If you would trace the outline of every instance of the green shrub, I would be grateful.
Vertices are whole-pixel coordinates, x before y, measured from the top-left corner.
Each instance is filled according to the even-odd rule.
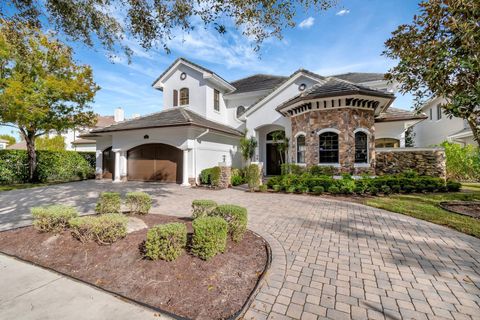
[[[378,194],[378,188],[374,186],[370,186],[368,189],[369,194],[374,196]]]
[[[447,177],[454,180],[461,181],[480,181],[480,149],[478,146],[468,145],[463,147],[456,143],[445,142],[441,144],[445,149]]]
[[[37,154],[37,174],[39,182],[64,182],[87,179],[94,177],[95,164],[86,159],[87,157],[82,153],[71,151],[52,151],[40,150],[36,152]],[[0,150],[0,184],[24,183],[28,181],[28,163],[27,152],[24,150]]]
[[[300,175],[301,174],[305,172],[305,167],[295,164],[287,163],[283,163],[285,164],[281,164],[281,175],[292,174]]]
[[[296,191],[296,187],[294,186],[290,186],[286,187],[285,191],[288,193],[294,193]]]
[[[334,176],[337,170],[335,167],[331,166],[312,166],[308,168],[308,172],[312,175],[319,176]]]
[[[275,176],[270,178],[269,178],[266,183],[269,188],[273,188],[274,185],[280,185],[282,180],[282,176]]]
[[[351,176],[345,176],[345,177],[341,179],[336,181],[336,184],[339,190],[339,193],[348,194],[353,194],[355,187],[355,180],[352,179]]]
[[[110,244],[127,235],[127,228],[128,218],[121,214],[115,213],[110,213],[97,216],[87,216],[74,218],[69,221],[70,228],[73,236],[82,242],[85,242],[93,240],[100,244]]]
[[[160,259],[168,261],[172,261],[178,258],[183,252],[187,242],[187,229],[185,224],[181,223],[167,223],[169,224],[157,225],[149,229],[147,233],[147,238],[145,244],[145,256],[153,260],[157,260]]]
[[[401,186],[397,184],[395,184],[390,187],[393,194],[394,193],[400,193],[401,189]]]
[[[272,186],[274,187],[272,187],[275,192],[278,192],[282,190],[282,186],[278,184],[274,185]]]
[[[260,192],[267,192],[268,188],[267,185],[263,184],[264,185],[260,185],[258,188]]]
[[[328,192],[332,194],[338,194],[340,193],[340,189],[337,186],[333,185],[328,188]]]
[[[365,190],[365,187],[362,185],[356,184],[354,189],[353,191],[354,193],[359,195],[364,194]]]
[[[100,214],[113,213],[120,213],[121,202],[121,198],[119,193],[113,192],[102,192],[100,195],[96,205],[95,212]]]
[[[151,209],[152,203],[152,199],[149,194],[148,194],[144,192],[130,192],[126,194],[125,202],[128,207],[130,212],[132,213],[139,214],[148,214],[149,210]]]
[[[300,185],[296,187],[296,191],[299,193],[308,193],[309,189],[307,186],[303,185]]]
[[[195,219],[192,224],[193,229],[192,246],[192,253],[196,255],[202,259],[207,260],[214,256],[220,252],[223,253],[226,249],[228,226],[227,222],[223,219],[219,217],[200,217],[202,218]]]
[[[381,192],[386,195],[389,195],[391,192],[391,188],[387,185],[383,185],[381,188]]]
[[[248,185],[249,189],[252,190],[256,189],[260,185],[261,173],[258,165],[256,164],[251,164],[247,167],[246,172],[246,178]]]
[[[53,232],[57,233],[62,231],[67,228],[69,224],[69,220],[78,216],[78,213],[76,209],[72,207],[63,205],[50,205],[52,206],[35,207],[31,208],[31,213],[34,219],[33,226],[38,230],[42,232]]]
[[[312,193],[316,195],[319,195],[323,193],[325,189],[324,188],[323,186],[314,186],[312,189]]]
[[[303,183],[312,191],[314,187],[319,186],[323,186],[324,190],[328,190],[330,186],[334,185],[335,184],[335,180],[331,177],[325,176],[310,176],[305,178]]]
[[[461,190],[461,183],[452,180],[448,180],[446,184],[446,187],[447,191],[452,192],[457,192]]]
[[[402,187],[403,192],[408,193],[406,194],[414,192],[416,190],[415,186],[408,184]]]
[[[406,169],[408,170],[403,171],[401,175],[407,178],[417,178],[419,176],[417,172],[415,170],[411,169]]]
[[[195,219],[201,217],[207,216],[216,208],[218,204],[215,201],[211,200],[194,200],[192,203],[192,218]]]
[[[231,183],[233,186],[237,186],[245,183],[245,174],[244,170],[236,168],[233,168],[231,174]]]
[[[244,233],[247,229],[247,224],[248,220],[247,209],[243,207],[235,205],[226,204],[217,206],[212,212],[212,216],[218,216],[224,219],[228,224],[228,230],[232,238],[236,242],[242,241]]]
[[[208,168],[201,171],[200,176],[200,180],[201,184],[209,185],[214,186],[219,186],[221,174],[221,170],[220,167],[216,166],[217,167]]]

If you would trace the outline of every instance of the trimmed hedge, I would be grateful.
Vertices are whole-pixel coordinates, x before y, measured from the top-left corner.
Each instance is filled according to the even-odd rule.
[[[157,225],[149,229],[147,233],[147,238],[145,244],[145,256],[153,260],[156,260],[160,259],[168,261],[172,261],[178,258],[182,254],[187,243],[187,229],[185,224],[181,223],[167,223],[169,224]]]
[[[148,213],[151,208],[152,204],[152,199],[149,194],[148,194],[144,192],[130,192],[126,194],[125,203],[129,209],[130,213],[140,214],[144,215]]]
[[[89,153],[70,151],[53,151],[39,150],[37,153],[37,168],[38,178],[40,182],[63,182],[88,179],[94,177],[95,167],[95,154]],[[26,150],[0,150],[0,184],[24,183],[28,181],[28,159]]]
[[[215,201],[211,200],[193,200],[192,205],[192,218],[195,219],[201,217],[207,216],[217,207],[217,203]]]
[[[217,206],[212,212],[212,216],[217,216],[223,218],[228,224],[228,229],[229,233],[234,241],[237,242],[241,241],[245,232],[247,229],[247,224],[248,220],[247,213],[247,209],[243,207],[235,205],[226,204]]]
[[[62,231],[66,229],[69,225],[69,221],[70,219],[78,217],[78,213],[76,209],[72,207],[63,205],[50,205],[52,206],[35,207],[31,208],[31,213],[34,219],[33,224],[35,228],[41,232],[52,232],[57,233]]]
[[[121,214],[112,213],[96,216],[87,216],[74,218],[69,221],[70,228],[73,236],[82,242],[85,242],[93,240],[100,244],[111,244],[127,235],[127,228],[128,218]]]
[[[366,176],[358,179],[354,179],[349,175],[343,175],[341,179],[335,179],[331,176],[313,175],[309,173],[304,173],[299,175],[289,174],[270,178],[267,182],[268,187],[277,191],[283,190],[288,193],[299,192],[310,192],[315,194],[319,194],[317,187],[321,187],[326,191],[333,194],[358,194],[369,193],[374,195],[380,192],[384,194],[399,193],[460,191],[461,185],[457,182],[451,181],[445,182],[445,179],[428,176],[419,176],[414,172],[408,171],[403,174],[378,176],[374,178]]]
[[[193,230],[192,247],[192,253],[196,255],[202,259],[207,260],[215,256],[216,254],[225,252],[226,248],[228,229],[228,225],[226,221],[219,217],[202,217],[194,220],[192,223]]]
[[[201,171],[200,176],[200,180],[201,184],[216,186],[218,186],[220,182],[221,175],[221,171],[220,167],[216,166],[217,167],[208,168]]]
[[[95,208],[95,212],[101,214],[116,213],[120,213],[121,203],[121,198],[119,193],[115,192],[102,192],[100,195]]]

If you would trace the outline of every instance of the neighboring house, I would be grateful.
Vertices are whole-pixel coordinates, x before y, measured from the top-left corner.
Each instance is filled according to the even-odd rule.
[[[99,129],[119,122],[124,121],[124,111],[120,108],[116,108],[114,116],[98,116],[96,124],[93,128],[85,128],[87,127],[73,129],[69,129],[65,132],[60,134],[63,138],[64,136],[65,148],[67,150],[83,152],[96,152],[96,144],[95,140],[93,140],[82,138],[79,136],[86,134],[93,129]],[[8,147],[8,149],[17,150],[26,150],[26,144],[23,140]]]
[[[441,105],[446,100],[442,98],[433,98],[423,105],[419,111],[427,115],[427,119],[415,125],[413,129],[415,134],[415,147],[427,147],[440,144],[445,141],[448,141],[458,143],[464,146],[468,144],[476,144],[473,137],[473,134],[466,120],[456,117],[449,118],[442,110]]]
[[[280,156],[273,140],[273,133],[281,129],[290,140],[290,150],[285,157],[291,162],[303,165],[336,166],[340,171],[357,173],[372,172],[375,162],[375,147],[404,147],[406,129],[424,119],[425,115],[416,115],[411,112],[389,108],[394,99],[394,87],[384,80],[383,74],[371,73],[351,73],[326,77],[301,69],[286,77],[260,74],[229,82],[214,72],[180,57],[152,83],[154,88],[163,91],[163,111],[94,130],[82,138],[95,140],[97,148],[97,178],[112,178],[116,181],[126,180],[161,181],[181,183],[187,185],[196,181],[201,170],[223,162],[238,168],[243,164],[239,147],[239,141],[246,129],[249,136],[255,136],[258,141],[255,160],[264,163],[264,174],[271,175],[280,173]]]
[[[8,148],[7,147],[7,145],[9,141],[2,139],[0,139],[0,150]]]

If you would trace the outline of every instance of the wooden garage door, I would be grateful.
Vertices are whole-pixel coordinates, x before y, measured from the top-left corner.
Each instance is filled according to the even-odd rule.
[[[181,150],[171,146],[163,144],[146,144],[134,148],[128,151],[127,158],[128,156],[128,180],[153,181],[182,183],[182,157],[183,155]]]

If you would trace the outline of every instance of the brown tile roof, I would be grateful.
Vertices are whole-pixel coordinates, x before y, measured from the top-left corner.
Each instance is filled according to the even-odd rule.
[[[264,74],[256,74],[248,77],[233,81],[230,83],[237,89],[231,93],[234,94],[248,92],[260,91],[265,90],[270,90],[274,89],[288,79],[289,77]]]
[[[331,77],[333,77],[344,80],[356,83],[361,83],[373,81],[385,80],[385,75],[382,73],[361,73],[357,72],[355,73],[351,72],[353,73],[348,73],[336,75],[332,75]]]
[[[184,107],[175,107],[156,113],[130,120],[117,123],[105,128],[95,129],[90,132],[90,134],[112,132],[118,131],[133,130],[147,128],[174,127],[179,126],[185,126],[189,125],[206,128],[236,136],[243,136],[243,133],[231,127],[211,121],[200,115]],[[89,133],[83,136],[88,137]]]
[[[389,122],[394,121],[415,120],[419,120],[429,118],[424,114],[417,114],[414,112],[402,109],[400,109],[391,107],[386,110],[386,111],[381,113],[375,118],[375,122]]]

